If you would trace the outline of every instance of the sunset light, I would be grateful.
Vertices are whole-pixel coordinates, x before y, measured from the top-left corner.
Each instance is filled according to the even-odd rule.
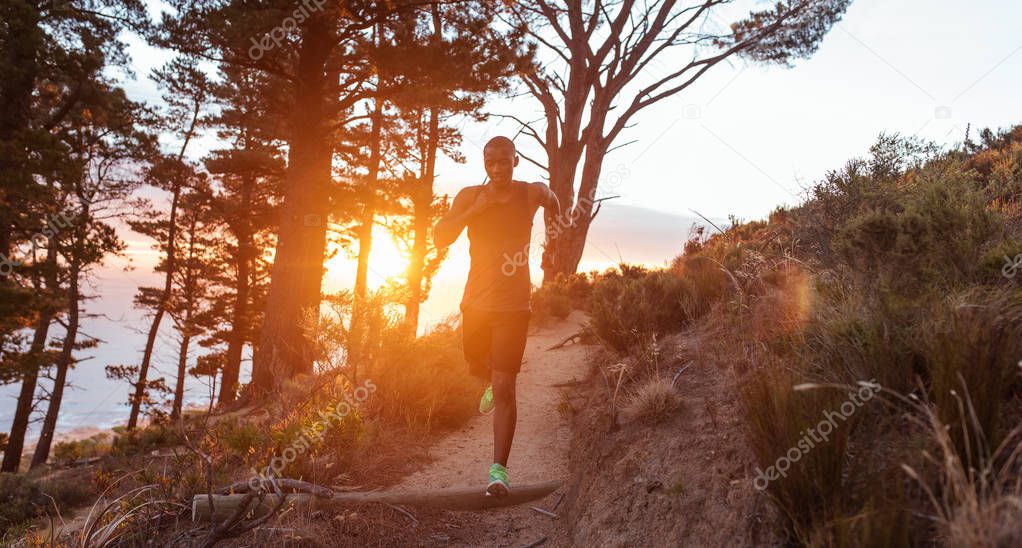
[[[386,0],[0,0],[0,545],[16,547],[520,547],[1008,547],[1022,544],[1022,3],[999,0]]]

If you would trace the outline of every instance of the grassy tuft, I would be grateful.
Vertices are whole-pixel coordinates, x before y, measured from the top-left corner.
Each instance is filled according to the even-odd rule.
[[[681,399],[677,392],[668,379],[652,377],[642,380],[628,397],[622,412],[629,418],[650,424],[655,424],[670,416],[681,406]]]

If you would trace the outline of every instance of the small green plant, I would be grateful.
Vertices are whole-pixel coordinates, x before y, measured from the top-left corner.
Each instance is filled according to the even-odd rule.
[[[229,450],[235,455],[245,456],[253,453],[265,445],[267,436],[263,428],[253,423],[234,419],[224,421],[216,426],[220,433],[220,438]]]

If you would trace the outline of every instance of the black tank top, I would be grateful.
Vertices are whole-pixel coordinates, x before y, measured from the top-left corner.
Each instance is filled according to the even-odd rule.
[[[508,202],[491,204],[484,212],[467,221],[471,267],[460,307],[499,311],[521,311],[530,309],[531,284],[528,261],[534,212],[530,206],[528,196],[529,184],[512,180]]]

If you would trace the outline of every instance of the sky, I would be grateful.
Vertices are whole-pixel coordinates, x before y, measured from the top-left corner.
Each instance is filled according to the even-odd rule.
[[[1003,0],[856,0],[810,60],[797,61],[793,68],[753,65],[740,61],[717,66],[686,91],[642,111],[618,142],[636,141],[607,156],[600,195],[614,195],[595,221],[580,270],[603,269],[622,261],[660,266],[680,251],[698,213],[716,221],[733,215],[745,221],[764,217],[777,206],[798,204],[805,189],[853,157],[863,155],[881,132],[915,135],[947,146],[964,140],[966,128],[1005,127],[1022,121],[1022,32],[1022,2]],[[104,365],[138,362],[144,343],[145,317],[130,304],[138,285],[157,285],[151,270],[155,257],[148,240],[125,230],[121,234],[129,246],[126,256],[110,261],[92,280],[100,299],[87,304],[88,312],[99,315],[85,320],[85,331],[106,341],[69,375],[75,388],[65,398],[58,432],[89,426],[109,426],[126,418],[127,385],[103,378]],[[483,180],[481,147],[490,136],[517,134],[519,127],[511,121],[481,123],[461,119],[465,165],[441,158],[437,171],[437,192],[450,194]],[[434,290],[421,313],[427,326],[456,311],[468,266],[466,241],[462,236],[434,281]],[[130,39],[133,68],[139,80],[124,82],[130,97],[153,102],[160,97],[145,75],[168,59],[167,54]],[[398,258],[382,233],[371,260],[370,284],[379,285],[400,269]],[[535,120],[539,111],[528,97],[493,100],[487,110]],[[340,259],[331,265],[323,285],[328,292],[351,286],[355,266]],[[155,367],[167,374],[176,361],[176,340],[168,325],[161,333]],[[0,432],[12,418],[17,385],[0,387]],[[520,180],[543,181],[543,171],[523,160],[515,176]],[[682,51],[662,57],[652,70],[668,70],[689,60]],[[189,379],[188,394],[198,402],[207,391],[197,380]],[[206,138],[198,143],[196,157],[215,144]],[[538,256],[533,258],[533,272],[538,272]]]

